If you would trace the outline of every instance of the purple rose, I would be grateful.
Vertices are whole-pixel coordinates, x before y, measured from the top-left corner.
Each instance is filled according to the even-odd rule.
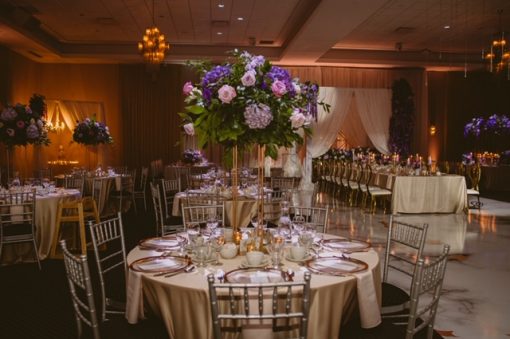
[[[231,102],[237,95],[237,94],[235,90],[232,86],[227,85],[223,85],[218,91],[218,96],[219,98],[222,102],[227,104]]]
[[[0,119],[4,120],[5,121],[11,121],[13,120],[17,117],[17,113],[13,107],[8,107],[3,109],[1,114],[0,115]]]
[[[26,113],[28,114],[32,114],[32,108],[31,110],[30,106],[27,105],[25,108]]]
[[[25,126],[25,125],[24,121],[18,120],[20,121],[17,121],[16,125],[19,129],[23,129]]]
[[[276,97],[282,97],[286,92],[287,94],[287,90],[284,82],[277,80],[276,81],[275,80],[271,86],[271,89],[273,93]]]
[[[28,139],[36,139],[38,138],[40,134],[38,129],[36,125],[29,125],[26,130],[26,134]]]
[[[191,82],[190,83],[189,81],[185,83],[183,87],[183,93],[185,96],[189,96],[193,90],[194,88]]]
[[[193,123],[189,123],[184,125],[183,124],[183,128],[186,134],[192,136],[195,134]]]
[[[247,87],[255,85],[256,81],[256,73],[254,70],[250,70],[246,72],[245,73],[241,79],[242,84]]]

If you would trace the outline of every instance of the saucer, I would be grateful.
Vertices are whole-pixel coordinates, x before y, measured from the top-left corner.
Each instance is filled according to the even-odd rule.
[[[299,259],[294,259],[290,254],[286,254],[285,257],[286,260],[293,262],[301,263],[314,258],[315,257],[311,254],[306,255],[303,259],[297,260]]]
[[[246,260],[246,259],[240,264],[240,268],[261,268],[266,266],[270,264],[270,262],[269,258],[264,258],[260,264],[256,265],[250,265]]]

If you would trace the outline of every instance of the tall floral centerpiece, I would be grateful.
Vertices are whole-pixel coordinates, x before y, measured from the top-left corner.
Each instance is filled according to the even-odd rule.
[[[213,65],[202,62],[191,63],[200,73],[200,81],[196,85],[188,81],[183,88],[186,103],[185,112],[180,114],[184,121],[184,128],[187,133],[197,135],[199,148],[203,148],[209,143],[216,143],[234,151],[233,156],[234,163],[233,170],[234,174],[233,187],[235,192],[236,186],[236,168],[237,148],[246,149],[254,145],[259,145],[259,162],[261,156],[277,157],[278,147],[290,147],[295,143],[301,144],[305,135],[311,134],[310,123],[317,115],[317,104],[326,105],[318,101],[318,85],[309,83],[300,83],[298,79],[292,79],[287,70],[273,65],[262,56],[256,56],[244,51],[233,50],[231,58],[221,65]]]
[[[113,143],[113,139],[111,135],[108,127],[105,123],[96,121],[94,117],[90,118],[86,117],[83,121],[78,121],[73,131],[73,140],[74,142],[88,146],[89,156],[91,152],[93,153],[97,153],[96,147],[100,144],[109,144]],[[90,166],[90,157],[89,159],[89,168]]]
[[[28,105],[24,104],[8,105],[0,112],[0,141],[7,146],[7,163],[8,177],[10,177],[10,153],[14,146],[26,146],[30,144],[35,145],[49,145],[50,141],[48,137],[48,132],[45,119],[46,111],[45,97],[39,94],[35,94],[31,97]]]

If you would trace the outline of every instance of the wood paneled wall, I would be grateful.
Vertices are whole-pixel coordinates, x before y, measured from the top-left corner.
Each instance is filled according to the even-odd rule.
[[[436,124],[437,128],[436,136],[442,159],[460,160],[462,153],[473,150],[474,145],[471,139],[464,138],[463,132],[465,124],[474,117],[482,116],[487,117],[494,114],[503,114],[510,115],[510,81],[503,76],[484,72],[469,72],[466,79],[463,72],[428,72],[429,101],[429,113],[431,122]]]

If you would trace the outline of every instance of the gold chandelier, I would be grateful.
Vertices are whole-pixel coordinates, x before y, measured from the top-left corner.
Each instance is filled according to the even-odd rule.
[[[502,10],[498,10],[499,18],[500,32],[496,33],[492,41],[489,49],[487,53],[483,52],[483,58],[489,63],[488,66],[489,71],[498,73],[502,72],[506,70],[508,79],[510,79],[510,52],[508,48],[508,43],[501,25],[501,20]]]
[[[138,49],[140,53],[146,61],[152,64],[159,64],[164,60],[166,51],[169,50],[170,46],[168,42],[165,41],[165,37],[155,25],[154,16],[154,0],[153,0],[152,5],[152,16],[153,26],[146,29],[141,42],[138,43]]]

